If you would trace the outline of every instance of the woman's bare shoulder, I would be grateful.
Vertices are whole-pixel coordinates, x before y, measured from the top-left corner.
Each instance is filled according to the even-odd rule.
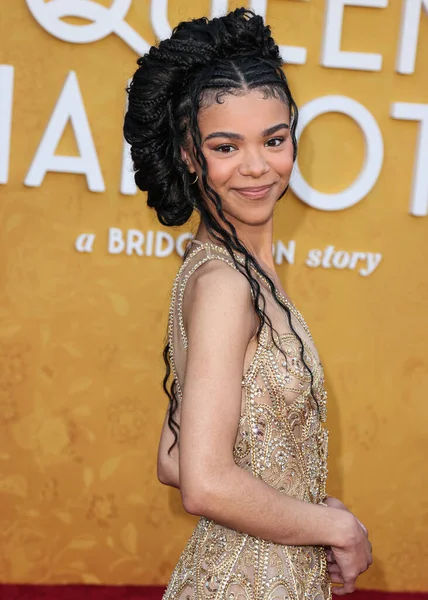
[[[200,318],[205,321],[210,320],[220,325],[220,320],[226,328],[230,321],[240,321],[242,325],[248,324],[250,330],[254,330],[255,316],[250,290],[249,282],[243,274],[223,261],[214,259],[208,261],[198,268],[189,280],[185,292],[183,304],[183,315],[186,324]]]

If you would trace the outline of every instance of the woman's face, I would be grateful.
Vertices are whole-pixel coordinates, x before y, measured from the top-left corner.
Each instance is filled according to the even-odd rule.
[[[293,146],[289,128],[290,116],[288,107],[277,98],[264,98],[262,90],[254,90],[244,95],[236,96],[229,94],[222,97],[223,103],[215,103],[199,112],[198,121],[201,134],[202,148],[208,167],[208,183],[220,195],[224,212],[227,218],[249,225],[260,225],[268,222],[272,217],[276,202],[288,184],[293,165]],[[193,167],[199,175],[199,186],[202,179],[199,166],[194,163]]]

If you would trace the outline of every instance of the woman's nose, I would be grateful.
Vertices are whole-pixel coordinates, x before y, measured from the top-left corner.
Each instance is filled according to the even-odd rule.
[[[256,151],[246,152],[243,156],[239,169],[240,175],[249,175],[253,177],[259,177],[268,172],[270,168],[264,157],[262,152]]]

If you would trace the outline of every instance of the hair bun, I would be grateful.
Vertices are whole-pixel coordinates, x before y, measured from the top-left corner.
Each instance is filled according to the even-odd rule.
[[[195,63],[202,64],[210,63],[214,59],[223,59],[251,57],[261,57],[275,62],[280,66],[282,61],[278,47],[272,37],[270,27],[265,24],[263,18],[252,11],[244,8],[239,8],[224,16],[209,20],[205,17],[181,23],[175,28],[170,39],[182,42],[190,42],[194,52],[199,45],[201,52],[197,52],[195,56]]]
[[[226,17],[220,18],[220,22],[223,19],[224,28],[220,27],[220,38],[217,50],[217,55],[221,58],[244,57],[260,57],[277,62],[281,65],[282,62],[279,49],[271,35],[271,30],[269,26],[265,24],[263,18],[252,11],[244,9],[237,9]]]

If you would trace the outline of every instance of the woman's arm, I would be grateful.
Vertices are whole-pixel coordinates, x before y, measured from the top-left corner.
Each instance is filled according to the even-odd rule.
[[[304,545],[327,545],[341,547],[350,560],[346,567],[345,582],[365,570],[370,559],[367,538],[353,515],[341,509],[311,504],[285,495],[236,465],[233,459],[233,449],[241,408],[241,384],[246,349],[254,331],[254,314],[247,282],[243,276],[221,263],[213,261],[197,271],[189,281],[184,300],[184,316],[188,339],[186,374],[181,412],[180,449],[179,458],[180,488],[183,504],[188,512],[205,516],[228,527],[281,544]],[[344,594],[353,585],[345,583]]]
[[[283,544],[335,544],[350,516],[345,511],[311,504],[288,497],[236,465],[233,459],[233,448],[241,410],[242,378],[246,349],[256,327],[248,283],[242,275],[216,260],[201,267],[189,280],[184,300],[184,315],[188,341],[186,373],[181,411],[180,449],[179,458],[180,488],[184,506],[189,512],[204,515],[232,528]]]

